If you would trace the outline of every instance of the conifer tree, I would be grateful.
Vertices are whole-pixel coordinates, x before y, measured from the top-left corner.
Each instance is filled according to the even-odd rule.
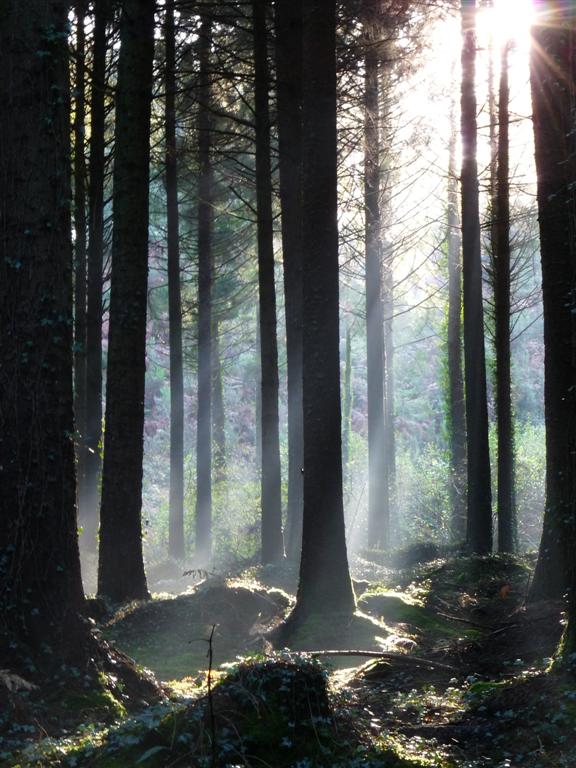
[[[574,238],[576,194],[576,139],[574,130],[576,66],[576,9],[569,3],[542,2],[538,21],[533,30],[533,43],[530,63],[542,272],[545,356],[546,488],[546,495],[543,531],[536,569],[531,589],[531,599],[561,598],[571,587],[569,646],[574,650],[576,603],[574,584],[576,543],[576,409],[575,404],[576,380],[576,242]]]
[[[476,0],[462,0],[461,8],[462,28],[462,59],[461,116],[462,155],[461,186],[463,271],[464,340],[468,483],[467,506],[467,543],[472,552],[484,554],[492,550],[492,518],[486,375],[484,339],[484,317],[482,291],[482,274],[477,156],[477,133],[475,79],[476,39]]]
[[[302,550],[297,601],[290,623],[296,625],[311,614],[334,613],[352,614],[355,603],[348,567],[344,521],[342,479],[339,335],[339,290],[337,206],[336,59],[336,3],[314,0],[307,5],[304,18],[303,159],[302,229],[303,247],[303,323],[306,330],[303,342],[304,464],[304,505]]]
[[[30,658],[40,672],[63,662],[84,664],[87,631],[79,615],[84,606],[77,535],[74,452],[72,328],[72,254],[70,210],[70,101],[67,4],[35,0],[0,5],[0,99],[4,109],[0,122],[0,440],[0,666],[29,675]]]
[[[104,442],[98,583],[98,594],[117,602],[148,597],[143,561],[141,508],[142,503],[144,403],[148,258],[150,124],[154,43],[154,0],[124,0],[122,7],[120,34],[121,42],[116,100],[112,264],[106,400],[106,428]]]

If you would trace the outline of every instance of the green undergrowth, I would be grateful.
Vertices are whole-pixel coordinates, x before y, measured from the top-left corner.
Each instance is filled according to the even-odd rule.
[[[287,584],[294,574],[289,568],[256,568],[233,579],[212,578],[182,596],[127,606],[104,627],[104,636],[170,683],[173,701],[126,714],[122,693],[107,685],[112,701],[103,690],[67,691],[58,710],[62,713],[80,708],[86,725],[72,736],[72,729],[56,741],[46,740],[5,764],[25,768],[122,768],[126,766],[190,768],[438,768],[573,768],[576,763],[576,687],[564,668],[550,664],[561,633],[560,605],[524,603],[532,559],[496,556],[436,560],[395,572],[380,570],[376,579],[359,581],[358,611],[352,616],[312,617],[298,627],[286,650],[271,652],[274,632],[292,605],[291,597],[276,587]],[[315,651],[392,651],[367,663],[361,655],[313,657]],[[208,639],[214,627],[210,693],[207,689]]]
[[[120,724],[129,714],[123,698],[124,685],[117,676],[100,672],[85,678],[68,674],[64,685],[55,680],[42,690],[28,690],[20,688],[2,692],[4,697],[0,725],[3,734],[0,740],[0,766],[27,766],[60,765],[59,759],[62,755],[84,743],[90,744],[99,739],[102,732],[112,724]],[[50,730],[58,734],[75,733],[74,737],[54,738],[43,738]],[[22,752],[22,745],[29,741],[39,739],[39,743],[31,745]],[[79,729],[77,723],[85,723]]]
[[[516,556],[510,555],[496,555],[484,556],[470,555],[432,561],[418,566],[411,570],[399,572],[397,579],[402,588],[417,584],[426,584],[427,603],[439,596],[451,597],[458,593],[464,592],[473,597],[494,597],[502,585],[507,584],[510,588],[511,594],[524,595],[533,570],[535,559],[533,555]]]
[[[359,602],[359,607],[367,613],[375,616],[387,626],[398,624],[406,625],[408,629],[416,630],[418,634],[423,634],[434,640],[440,638],[477,637],[479,633],[478,629],[470,626],[465,627],[450,620],[439,616],[436,612],[416,602],[405,593],[396,593],[385,590],[375,589],[365,593]]]
[[[278,654],[272,658],[245,660],[231,666],[211,691],[192,703],[152,708],[138,717],[126,721],[122,726],[103,732],[85,735],[79,744],[60,742],[30,752],[12,765],[22,768],[62,766],[73,768],[106,768],[184,766],[195,768],[220,768],[270,766],[277,768],[417,768],[428,763],[403,757],[388,744],[372,745],[362,739],[349,715],[330,694],[326,668],[310,657]]]
[[[494,760],[504,755],[511,766],[528,766],[532,768],[567,768],[576,764],[576,685],[572,679],[549,668],[541,668],[526,668],[516,676],[508,679],[476,682],[470,686],[468,693],[469,703],[468,718],[485,753]]]
[[[60,702],[61,707],[75,713],[82,712],[86,719],[94,718],[111,717],[118,720],[126,716],[127,710],[121,701],[107,688],[103,686],[98,689],[92,689],[86,692],[69,692],[62,695]]]

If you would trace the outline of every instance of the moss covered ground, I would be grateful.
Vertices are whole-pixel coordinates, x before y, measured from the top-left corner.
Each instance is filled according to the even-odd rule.
[[[526,604],[525,597],[533,562],[528,558],[443,557],[399,568],[364,558],[354,561],[359,609],[354,616],[304,623],[289,649],[272,649],[270,632],[282,621],[292,606],[296,575],[290,567],[258,568],[226,578],[211,576],[181,596],[162,595],[147,603],[130,605],[100,620],[98,632],[135,660],[137,674],[149,667],[162,681],[163,697],[155,701],[129,689],[109,670],[97,681],[41,692],[4,681],[4,701],[0,766],[94,766],[100,768],[182,766],[229,768],[267,766],[290,768],[377,766],[384,768],[485,768],[565,768],[576,765],[576,689],[568,670],[551,664],[562,630],[562,604]]]

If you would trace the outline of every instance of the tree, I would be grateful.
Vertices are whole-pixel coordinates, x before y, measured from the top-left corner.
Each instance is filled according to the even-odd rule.
[[[174,0],[167,0],[165,8],[164,34],[165,50],[165,129],[166,151],[165,161],[167,208],[167,238],[169,317],[170,373],[170,478],[169,501],[169,555],[176,558],[183,558],[185,553],[184,532],[184,457],[183,453],[184,421],[183,361],[182,344],[182,318],[180,276],[178,170],[176,130],[176,57],[174,7]]]
[[[462,371],[462,279],[461,242],[458,209],[458,184],[456,168],[456,129],[454,117],[454,109],[451,109],[451,133],[449,143],[447,233],[448,283],[447,354],[448,382],[448,416],[450,436],[450,457],[451,465],[450,492],[452,504],[451,530],[453,539],[458,542],[463,542],[466,537],[466,493],[465,489],[466,475],[466,432],[464,386]]]
[[[301,204],[302,124],[302,0],[277,0],[275,8],[278,132],[281,212],[282,220],[282,245],[284,280],[288,397],[288,491],[286,545],[288,559],[295,560],[300,556],[302,535],[303,482],[302,341],[302,287]]]
[[[348,492],[348,484],[350,472],[350,435],[352,424],[352,411],[353,391],[352,368],[352,334],[351,323],[346,326],[344,357],[344,378],[343,387],[342,442],[343,480],[343,488]]]
[[[86,412],[85,433],[84,492],[80,500],[80,520],[84,528],[84,541],[87,549],[95,551],[98,526],[101,464],[102,410],[102,332],[103,298],[104,224],[105,145],[106,110],[105,101],[107,36],[106,30],[109,13],[108,0],[95,0],[94,8],[90,120],[88,208],[88,249],[86,327]]]
[[[474,553],[486,553],[492,550],[492,525],[491,492],[484,334],[484,319],[482,293],[482,275],[477,160],[477,134],[475,80],[475,28],[476,0],[462,0],[461,7],[462,29],[462,78],[461,101],[462,166],[461,175],[462,217],[463,282],[465,380],[467,437],[467,473],[468,485],[467,508],[467,544]]]
[[[262,522],[262,562],[267,563],[278,562],[283,556],[280,447],[279,442],[278,391],[279,386],[278,373],[276,302],[274,271],[273,217],[272,208],[272,177],[270,153],[269,78],[266,20],[267,0],[254,0],[252,5],[254,30],[255,123],[256,135],[256,189],[259,300],[260,349],[261,357],[261,488]]]
[[[384,473],[387,480],[390,538],[391,542],[398,527],[397,511],[396,459],[395,410],[394,357],[394,250],[393,244],[384,239],[382,243],[382,299],[384,322],[384,457],[385,466]],[[385,213],[388,203],[388,196],[387,192],[391,187],[391,182],[384,185],[386,189],[381,207],[384,211],[383,220],[386,218]]]
[[[575,404],[576,380],[576,328],[576,244],[574,237],[576,190],[576,151],[574,125],[576,66],[576,9],[570,4],[544,1],[533,35],[531,62],[531,80],[542,272],[544,316],[545,365],[546,481],[546,496],[543,533],[530,598],[535,599],[560,598],[571,585],[569,646],[574,650],[576,607],[574,576],[576,533],[576,411]]]
[[[508,58],[510,42],[506,42],[502,45],[500,60],[500,79],[497,99],[495,84],[493,35],[489,40],[488,86],[490,152],[491,156],[489,189],[490,229],[490,259],[489,276],[493,292],[494,352],[495,357],[494,372],[496,410],[497,450],[497,478],[498,551],[511,552],[515,549],[514,468],[514,428],[511,387],[511,287],[512,283],[510,229],[509,130],[509,85]],[[484,0],[488,8],[493,7],[493,0]]]
[[[303,326],[306,330],[303,341],[304,477],[303,539],[297,602],[289,623],[296,625],[311,615],[334,612],[352,613],[355,602],[348,569],[342,495],[341,418],[340,392],[337,191],[336,72],[335,42],[336,2],[314,0],[307,4],[304,18],[303,61],[304,82],[303,93],[302,231],[303,253]]]
[[[0,123],[0,434],[0,658],[2,666],[19,670],[28,652],[41,671],[63,662],[72,663],[84,659],[86,631],[79,615],[84,606],[77,538],[72,373],[72,250],[70,234],[70,109],[69,105],[67,4],[32,0],[0,6],[0,97],[5,110]]]
[[[122,7],[120,34],[121,42],[116,100],[112,262],[109,341],[106,396],[106,428],[104,442],[98,583],[98,594],[118,602],[148,597],[143,561],[141,520],[147,291],[148,263],[148,225],[150,122],[154,41],[154,0],[125,0]]]
[[[364,160],[365,248],[366,265],[365,270],[366,310],[368,421],[368,451],[369,459],[368,482],[368,538],[371,546],[387,549],[390,538],[389,481],[388,472],[389,466],[385,454],[385,365],[381,227],[380,204],[381,189],[380,180],[379,61],[380,31],[378,27],[377,11],[371,2],[366,0],[363,11],[365,47]]]
[[[509,101],[508,60],[509,44],[505,43],[502,49],[498,109],[498,135],[496,181],[493,216],[495,215],[493,265],[495,331],[497,429],[498,439],[498,487],[497,498],[498,520],[498,552],[513,552],[515,547],[514,470],[514,431],[511,390],[511,331],[510,324],[511,302],[511,266],[509,176]]]
[[[74,405],[76,428],[78,436],[77,462],[78,500],[83,498],[84,482],[86,415],[86,300],[87,281],[86,222],[85,110],[86,66],[85,24],[86,4],[85,0],[80,0],[75,4],[76,26],[74,101],[74,121],[73,125],[74,147],[73,169],[74,177],[74,229],[75,233],[74,252],[75,265],[74,282]]]
[[[212,368],[212,405],[213,417],[212,421],[214,456],[214,480],[223,484],[226,480],[226,422],[224,398],[223,371],[220,348],[220,324],[215,317],[213,324],[212,337],[213,341]]]
[[[213,228],[213,208],[212,204],[213,178],[211,155],[212,132],[210,110],[212,98],[211,75],[209,70],[212,33],[211,21],[207,16],[202,22],[200,30],[198,140],[199,168],[198,193],[198,339],[197,362],[198,379],[196,468],[197,476],[196,505],[196,533],[195,552],[198,563],[206,563],[210,560],[212,549],[212,335],[212,284],[213,262],[212,248]]]

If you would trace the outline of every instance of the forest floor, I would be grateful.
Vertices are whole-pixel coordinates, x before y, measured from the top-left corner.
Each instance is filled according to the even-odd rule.
[[[562,605],[550,603],[525,604],[533,559],[494,556],[439,558],[426,563],[409,563],[427,555],[413,550],[410,556],[392,564],[370,552],[351,561],[359,607],[353,619],[335,617],[328,626],[318,621],[303,626],[290,649],[273,649],[268,636],[293,605],[298,572],[289,566],[247,568],[225,576],[193,571],[184,577],[173,565],[160,568],[151,588],[163,589],[149,602],[131,604],[110,615],[93,604],[97,633],[161,679],[161,701],[136,695],[119,683],[58,703],[0,672],[0,695],[9,698],[11,718],[0,724],[0,766],[94,766],[98,768],[189,766],[204,768],[251,766],[281,768],[380,766],[384,768],[517,768],[573,768],[576,764],[576,685],[550,665],[562,631]]]

